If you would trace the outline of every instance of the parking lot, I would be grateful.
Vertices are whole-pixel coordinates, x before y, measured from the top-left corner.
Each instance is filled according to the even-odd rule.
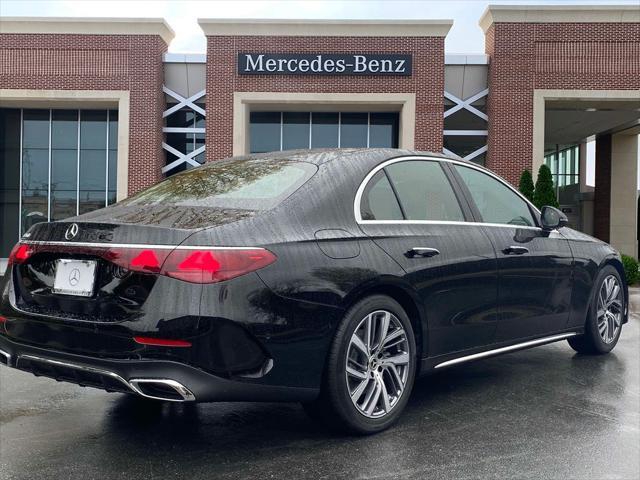
[[[366,438],[337,436],[310,421],[298,404],[229,404],[184,405],[151,403],[127,396],[78,387],[0,367],[0,479],[126,478],[438,478],[473,479],[482,478],[635,479],[640,477],[640,290],[633,291],[631,320],[623,329],[621,340],[612,354],[599,357],[579,356],[564,342],[467,364],[419,380],[402,420],[391,430]]]

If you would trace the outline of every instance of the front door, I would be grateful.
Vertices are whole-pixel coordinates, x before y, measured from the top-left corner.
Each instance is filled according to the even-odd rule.
[[[558,231],[546,231],[540,228],[532,210],[523,198],[499,180],[478,169],[455,164],[454,169],[459,175],[459,179],[467,188],[475,214],[480,216],[483,228],[493,243],[497,256],[499,274],[498,299],[500,306],[500,321],[496,335],[496,342],[500,342],[545,335],[564,329],[567,324],[570,306],[572,283],[572,256],[568,242]]]
[[[364,191],[361,203],[361,228],[369,237],[402,266],[406,273],[405,278],[419,294],[426,313],[428,329],[428,356],[435,356],[481,346],[492,343],[497,325],[497,265],[492,243],[479,226],[466,222],[469,211],[465,201],[457,196],[440,162],[427,160],[402,160],[388,165],[373,176]]]

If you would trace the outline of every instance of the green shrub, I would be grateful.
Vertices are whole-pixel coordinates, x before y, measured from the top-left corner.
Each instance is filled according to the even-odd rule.
[[[634,258],[630,256],[622,254],[622,259],[626,280],[629,285],[632,285],[640,280],[640,265],[638,261]]]
[[[519,183],[519,191],[529,200],[533,203],[534,195],[534,185],[531,173],[529,170],[524,170],[521,175]]]
[[[534,198],[533,202],[536,207],[540,209],[544,206],[548,206],[559,207],[553,183],[553,179],[551,171],[547,165],[543,164],[540,167],[537,180],[535,184]]]

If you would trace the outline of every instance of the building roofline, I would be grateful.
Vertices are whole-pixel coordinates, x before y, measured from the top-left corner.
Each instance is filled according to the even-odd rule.
[[[640,9],[634,5],[510,5],[489,5],[485,10],[478,23],[485,33],[495,23],[635,23],[640,22]]]
[[[488,65],[490,60],[490,56],[483,54],[445,54],[445,65]]]
[[[176,34],[163,18],[117,18],[95,17],[24,17],[0,17],[0,33],[7,34],[86,34],[109,35],[159,35],[168,46]]]
[[[213,19],[201,18],[197,21],[206,36],[324,36],[365,37],[445,37],[453,24],[453,20],[434,20],[430,19],[420,20],[411,19],[403,20],[341,20],[329,19],[325,20],[313,19]]]

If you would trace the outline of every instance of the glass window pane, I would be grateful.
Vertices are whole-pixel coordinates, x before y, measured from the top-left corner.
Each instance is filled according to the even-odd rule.
[[[384,112],[380,113],[370,113],[370,121],[369,146],[373,148],[376,147],[380,147],[397,148],[398,144],[398,114],[394,112]]]
[[[305,149],[309,148],[309,140],[310,114],[307,112],[283,112],[283,150],[296,149]]]
[[[487,122],[473,113],[465,109],[461,109],[444,118],[444,130],[487,130]]]
[[[251,112],[250,117],[250,153],[260,153],[280,150],[280,144],[281,112]]]
[[[206,120],[204,116],[201,114],[197,112],[195,112],[195,125],[193,126],[200,128],[205,128],[205,124]],[[195,104],[204,110],[205,110],[205,104]]]
[[[504,184],[492,177],[478,170],[455,164],[454,168],[458,171],[469,190],[474,201],[485,223],[508,224],[516,226],[536,226],[528,206],[524,200]]]
[[[79,197],[80,201],[80,214],[105,206],[106,174],[106,150],[81,150],[80,155],[80,176],[79,185],[80,193]]]
[[[118,141],[118,110],[110,110],[109,113],[109,143],[108,148],[115,150],[117,149]]]
[[[7,258],[11,249],[19,237],[19,198],[20,126],[20,109],[0,109],[0,258]]]
[[[454,221],[464,221],[464,216],[453,190],[442,168],[438,162],[430,161],[404,161],[389,165],[386,169],[400,200],[400,204],[407,220],[431,220]]]
[[[77,159],[77,150],[63,149],[52,150],[51,177],[51,221],[59,220],[76,215]]]
[[[48,191],[49,159],[49,153],[48,149],[33,149],[23,149],[22,184],[22,188],[26,190],[41,190]]]
[[[51,143],[52,149],[77,149],[78,121],[78,111],[74,110],[52,110],[52,139]]]
[[[446,135],[444,138],[444,147],[450,151],[462,157],[464,157],[474,152],[487,144],[487,137],[483,135],[466,135],[462,136],[456,135]]]
[[[195,207],[201,206],[255,210],[264,210],[273,208],[305,183],[318,170],[315,165],[304,162],[295,162],[284,159],[263,159],[246,161],[236,160],[213,162],[183,174],[171,176],[166,180],[126,200],[124,205],[153,205],[158,204]]]
[[[486,114],[487,113],[486,104],[487,97],[486,95],[470,104],[474,107],[482,112]]]
[[[322,112],[312,112],[312,148],[338,148],[338,113]]]
[[[106,150],[106,135],[107,129],[106,116],[106,110],[81,110],[81,137],[80,141],[81,145],[81,149],[95,149]]]
[[[76,190],[77,160],[77,150],[65,150],[59,149],[52,151],[51,178],[51,190]]]
[[[105,193],[104,188],[102,191],[88,190],[80,191],[79,212],[81,214],[87,213],[105,207]]]
[[[341,113],[340,148],[361,148],[367,146],[367,137],[368,113]]]
[[[49,110],[24,110],[23,125],[23,148],[40,148],[49,149]]]
[[[398,201],[384,172],[380,171],[370,180],[364,191],[361,202],[361,215],[363,220],[402,220],[403,216]]]
[[[48,211],[47,191],[39,190],[23,190],[22,195],[22,233],[26,232],[34,224],[47,221],[48,216],[47,209]]]
[[[166,126],[171,127],[195,127],[195,112],[188,107],[184,107],[179,110],[166,117]]]
[[[108,175],[109,176],[108,181],[108,187],[109,191],[115,192],[117,188],[117,150],[109,150],[108,154],[109,158]]]

